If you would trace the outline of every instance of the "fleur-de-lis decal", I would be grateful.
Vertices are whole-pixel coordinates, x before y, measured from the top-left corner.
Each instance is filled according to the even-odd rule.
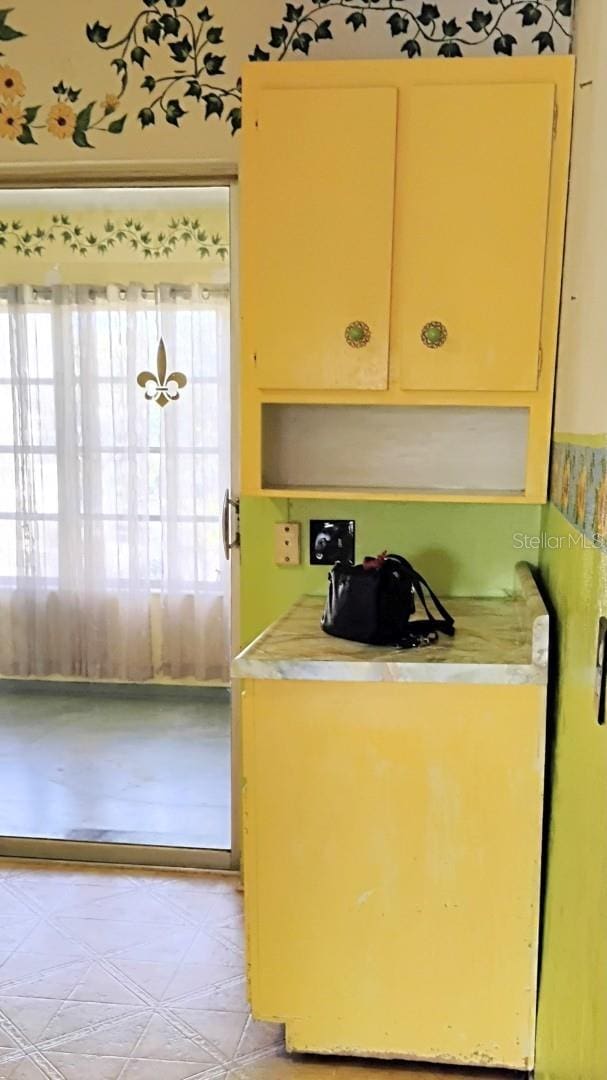
[[[138,385],[144,388],[146,400],[155,400],[162,408],[170,401],[178,400],[180,396],[179,391],[187,385],[187,378],[182,372],[171,372],[167,377],[167,359],[164,341],[160,337],[157,356],[157,375],[150,371],[141,371],[137,377]]]

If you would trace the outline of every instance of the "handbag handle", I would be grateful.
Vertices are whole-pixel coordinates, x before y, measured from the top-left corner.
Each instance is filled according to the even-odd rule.
[[[389,553],[386,560],[393,560],[405,568],[411,577],[415,592],[422,604],[428,618],[428,624],[424,620],[415,622],[411,624],[415,631],[423,633],[433,629],[439,629],[449,636],[454,636],[455,630],[453,618],[439,599],[423,576],[417,572],[409,562],[401,556]],[[437,610],[442,617],[440,620],[433,616],[430,610],[424,594],[424,588],[426,588]]]

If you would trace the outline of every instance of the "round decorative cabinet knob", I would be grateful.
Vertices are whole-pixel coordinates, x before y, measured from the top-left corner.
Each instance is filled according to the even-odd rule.
[[[423,344],[430,348],[438,348],[444,345],[447,339],[447,330],[444,324],[439,321],[432,321],[425,324],[421,332],[421,337]]]
[[[345,332],[345,338],[348,345],[354,348],[361,348],[365,346],[369,343],[371,336],[370,326],[366,323],[361,321],[354,321],[347,325]]]

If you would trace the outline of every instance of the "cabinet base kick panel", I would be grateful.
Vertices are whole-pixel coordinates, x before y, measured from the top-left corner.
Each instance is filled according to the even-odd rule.
[[[292,1053],[348,1057],[369,1057],[393,1061],[465,1067],[469,1066],[496,1069],[513,1069],[512,1065],[503,1059],[497,1047],[494,1052],[481,1047],[462,1056],[433,1047],[422,1053],[404,1045],[399,1048],[388,1052],[382,1048],[374,1048],[365,1042],[362,1034],[352,1042],[352,1032],[347,1030],[340,1035],[334,1026],[328,1031],[326,1023],[321,1017],[307,1017],[303,1019],[287,1020],[285,1027],[285,1041],[287,1050]],[[533,1066],[533,1056],[515,1067],[517,1073],[521,1070],[525,1076]],[[480,1074],[477,1080],[483,1080]]]

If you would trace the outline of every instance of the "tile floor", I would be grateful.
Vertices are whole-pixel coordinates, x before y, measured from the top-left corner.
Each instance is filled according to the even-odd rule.
[[[256,1023],[249,1014],[246,1000],[242,927],[242,898],[234,878],[226,875],[123,870],[0,860],[0,1080],[383,1080],[492,1080],[510,1075],[486,1070],[444,1070],[414,1066],[286,1056],[281,1026]]]
[[[136,696],[130,687],[127,694],[72,690],[63,693],[54,685],[39,689],[14,691],[0,683],[0,835],[217,848],[230,847],[230,709],[227,691],[201,691],[199,696],[172,689]]]

